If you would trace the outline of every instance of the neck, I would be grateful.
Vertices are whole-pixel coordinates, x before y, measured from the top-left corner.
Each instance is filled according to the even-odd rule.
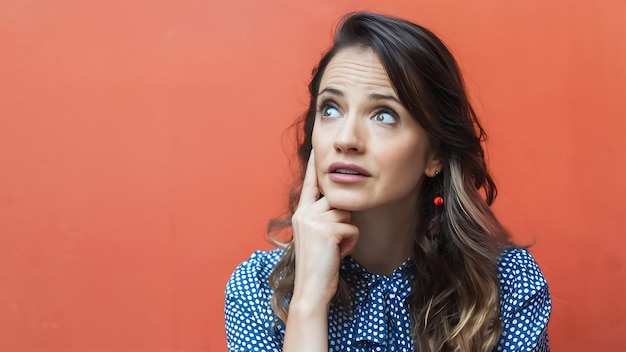
[[[370,272],[388,276],[412,255],[413,251],[416,223],[416,212],[414,207],[405,207],[393,208],[389,207],[384,209],[378,209],[352,213],[352,223],[359,228],[359,239],[351,256],[362,266]]]

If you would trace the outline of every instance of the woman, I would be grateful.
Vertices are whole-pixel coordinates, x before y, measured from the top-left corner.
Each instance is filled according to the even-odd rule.
[[[290,217],[270,222],[270,234],[291,226],[293,239],[271,252],[258,252],[236,269],[228,284],[226,296],[226,323],[229,351],[475,351],[548,350],[547,324],[552,307],[545,279],[529,253],[512,245],[505,230],[489,208],[497,193],[485,163],[481,141],[486,137],[471,107],[455,60],[442,42],[427,29],[400,19],[369,13],[353,13],[342,20],[333,45],[320,62],[309,85],[310,105],[302,120],[303,136],[298,152],[304,176],[290,199]]]

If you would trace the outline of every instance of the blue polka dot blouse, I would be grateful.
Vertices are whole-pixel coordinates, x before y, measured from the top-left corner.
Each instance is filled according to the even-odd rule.
[[[409,261],[402,265],[390,276],[371,274],[350,257],[346,257],[341,264],[341,275],[356,293],[352,305],[352,314],[348,315],[331,307],[329,312],[328,335],[329,351],[413,351],[415,347],[411,338],[411,321],[405,302],[411,290],[411,275],[408,269]],[[547,325],[551,310],[551,301],[546,281],[531,255],[524,249],[511,249],[502,253],[498,262],[500,285],[501,321],[503,325],[503,333],[494,351],[548,351]],[[272,292],[267,279],[283,253],[279,249],[268,252],[257,251],[249,259],[238,266],[227,284],[225,310],[228,351],[281,351],[285,328],[274,316],[270,303]]]

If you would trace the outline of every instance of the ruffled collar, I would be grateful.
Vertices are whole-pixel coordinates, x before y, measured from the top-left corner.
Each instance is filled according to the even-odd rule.
[[[407,311],[405,300],[411,292],[412,270],[413,263],[409,258],[389,276],[376,274],[369,272],[351,257],[349,256],[342,261],[340,269],[341,275],[350,288],[353,301],[352,306],[353,337],[356,344],[365,344],[386,345],[394,340],[398,336],[406,335],[407,326],[400,326],[393,322],[398,322],[401,315],[405,315]]]

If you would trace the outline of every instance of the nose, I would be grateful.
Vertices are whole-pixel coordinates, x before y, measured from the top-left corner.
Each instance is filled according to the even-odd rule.
[[[364,152],[365,142],[364,144],[365,131],[363,131],[363,126],[361,126],[360,120],[357,116],[347,115],[342,119],[339,127],[336,132],[334,143],[334,147],[337,152],[352,153],[360,153]]]

